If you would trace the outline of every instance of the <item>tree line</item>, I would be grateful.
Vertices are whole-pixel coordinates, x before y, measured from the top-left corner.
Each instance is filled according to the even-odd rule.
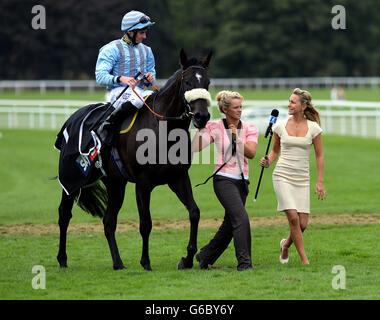
[[[105,44],[122,36],[120,26],[123,15],[133,9],[145,12],[156,23],[148,32],[147,45],[151,46],[155,55],[158,78],[168,78],[179,66],[179,51],[183,47],[189,55],[204,56],[211,50],[213,54],[209,76],[228,78],[328,76],[380,76],[379,40],[380,36],[380,2],[376,0],[340,0],[339,4],[345,8],[345,29],[334,29],[331,22],[334,16],[331,9],[337,2],[330,0],[190,0],[67,0],[63,1],[43,0],[2,0],[2,9],[0,13],[0,80],[9,79],[94,79],[94,70],[99,49]],[[46,9],[46,29],[34,29],[31,23],[33,16],[32,7],[40,4]]]

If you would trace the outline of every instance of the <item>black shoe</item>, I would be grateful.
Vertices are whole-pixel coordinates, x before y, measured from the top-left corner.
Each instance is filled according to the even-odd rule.
[[[251,266],[240,266],[242,267],[237,267],[237,271],[240,271],[253,270],[253,267]]]
[[[196,256],[196,259],[199,263],[199,268],[202,269],[208,269],[208,265],[205,261],[201,259],[199,252]]]
[[[117,136],[116,133],[120,127],[124,119],[138,111],[139,109],[132,104],[132,103],[128,101],[122,105],[117,109],[115,109],[103,123],[99,127],[96,131],[99,137],[103,144],[108,145],[112,145]]]

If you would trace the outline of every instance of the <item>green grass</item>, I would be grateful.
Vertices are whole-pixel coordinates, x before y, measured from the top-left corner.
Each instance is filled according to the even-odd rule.
[[[53,149],[56,133],[52,131],[10,130],[1,130],[2,134],[0,141],[0,158],[2,163],[0,173],[0,224],[21,223],[55,223],[57,219],[57,209],[60,200],[61,188],[57,180],[52,181],[47,178],[57,175],[59,153]],[[317,174],[314,151],[310,154],[311,190],[311,212],[321,214],[344,213],[364,213],[379,212],[378,191],[380,186],[379,177],[380,140],[327,135],[323,137],[325,162],[325,184],[328,194],[327,200],[318,201],[313,192]],[[258,164],[260,157],[264,155],[267,142],[261,135],[258,146],[257,157],[250,162],[250,194],[246,206],[250,216],[264,216],[280,214],[276,211],[277,204],[271,178],[273,167],[265,170],[259,192],[257,203],[253,201],[261,168]],[[167,186],[160,186],[153,190],[151,204],[152,218],[188,218],[188,212]],[[213,191],[212,181],[205,185],[193,189],[195,199],[201,211],[201,218],[221,217],[223,211]],[[135,197],[134,184],[128,184],[124,204],[119,216],[121,220],[138,219],[138,215]],[[190,174],[193,185],[202,182],[213,172],[214,164],[192,164]],[[87,215],[74,206],[74,221],[95,221],[92,217]]]
[[[68,269],[60,269],[55,258],[57,251],[58,235],[28,236],[22,237],[0,236],[1,249],[0,254],[1,267],[0,278],[0,299],[158,299],[171,300],[188,299],[195,300],[218,299],[238,300],[243,299],[380,299],[378,269],[379,257],[377,247],[377,225],[325,226],[312,225],[305,233],[305,247],[312,265],[302,266],[294,247],[290,251],[290,260],[288,265],[281,265],[278,260],[279,254],[279,240],[288,233],[288,227],[252,227],[252,242],[254,271],[236,272],[236,260],[232,243],[210,270],[199,270],[197,264],[190,270],[176,271],[176,264],[183,255],[188,237],[188,231],[173,230],[161,231],[153,231],[151,235],[150,249],[153,272],[145,272],[139,264],[141,249],[141,240],[139,234],[136,230],[117,234],[121,254],[127,269],[120,271],[112,271],[112,263],[104,235],[100,233],[69,234],[68,247]],[[46,289],[34,290],[30,284],[34,276],[31,271],[34,265],[42,265],[46,270]],[[346,273],[346,289],[337,290],[332,288],[332,281],[336,274],[332,274],[332,268],[336,265],[344,266]],[[215,232],[215,229],[200,229],[198,247],[207,243]]]

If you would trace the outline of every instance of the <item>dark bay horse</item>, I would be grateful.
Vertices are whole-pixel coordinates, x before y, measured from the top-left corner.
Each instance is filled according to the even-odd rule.
[[[165,118],[160,119],[144,106],[140,109],[134,125],[128,133],[121,134],[118,139],[118,150],[125,167],[127,178],[121,174],[114,161],[105,155],[111,151],[103,150],[103,167],[107,175],[101,177],[99,172],[93,174],[92,180],[94,184],[81,188],[80,195],[67,195],[63,190],[59,210],[60,243],[57,259],[61,267],[67,267],[66,240],[67,229],[72,215],[71,211],[75,200],[84,209],[92,214],[103,218],[104,230],[109,246],[115,270],[125,268],[121,259],[115,237],[118,213],[123,203],[126,185],[128,181],[135,183],[136,191],[136,198],[140,222],[139,229],[143,240],[141,264],[145,270],[151,270],[149,255],[149,237],[152,227],[152,223],[150,211],[150,199],[152,190],[157,186],[167,184],[189,211],[190,227],[190,236],[187,248],[187,256],[182,258],[177,265],[178,269],[192,268],[193,264],[193,258],[197,251],[197,236],[200,211],[193,197],[191,184],[188,173],[191,162],[191,144],[189,132],[191,119],[195,127],[203,129],[210,117],[208,110],[209,100],[202,94],[197,97],[197,93],[208,93],[209,80],[207,71],[211,57],[211,51],[207,56],[200,60],[193,58],[188,59],[185,52],[181,50],[180,57],[181,69],[176,71],[163,88],[151,95],[145,102],[157,113]],[[176,139],[170,139],[171,132],[178,132]],[[159,144],[163,139],[162,134],[166,134],[164,144]],[[178,151],[183,154],[178,162]],[[186,95],[193,95],[190,99]]]

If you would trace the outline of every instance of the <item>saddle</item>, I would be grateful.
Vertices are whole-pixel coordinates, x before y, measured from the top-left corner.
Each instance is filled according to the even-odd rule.
[[[79,191],[81,187],[88,184],[90,180],[90,173],[94,170],[100,171],[99,175],[105,175],[102,165],[101,150],[102,144],[95,132],[98,127],[109,115],[113,109],[109,107],[110,103],[98,103],[85,106],[79,109],[75,112],[70,117],[63,125],[55,140],[54,148],[60,152],[58,179],[62,187],[69,196]]]
[[[129,132],[133,126],[138,115],[139,111],[135,111],[137,112],[130,116],[125,119],[124,120],[121,125],[119,134],[124,134]],[[151,95],[148,95],[144,97],[144,101],[146,101],[149,97]]]
[[[132,115],[130,116],[125,119],[124,120],[121,125],[120,129],[119,134],[124,134],[129,132],[133,126],[137,117],[139,111],[137,111]]]
[[[104,120],[107,119],[114,109],[110,107],[110,103],[97,103],[85,106],[79,109],[65,122],[57,136],[54,146],[60,153],[58,179],[62,187],[68,195],[78,192],[80,188],[90,183],[90,173],[95,170],[99,171],[99,176],[105,176],[106,174],[103,168],[101,155],[102,147],[102,143],[96,133],[97,129]],[[130,181],[134,181],[132,177],[128,175],[123,162],[116,147],[111,148],[111,156],[123,177]],[[124,134],[129,132],[133,126],[138,115],[138,111],[125,119],[120,127],[119,134]]]

